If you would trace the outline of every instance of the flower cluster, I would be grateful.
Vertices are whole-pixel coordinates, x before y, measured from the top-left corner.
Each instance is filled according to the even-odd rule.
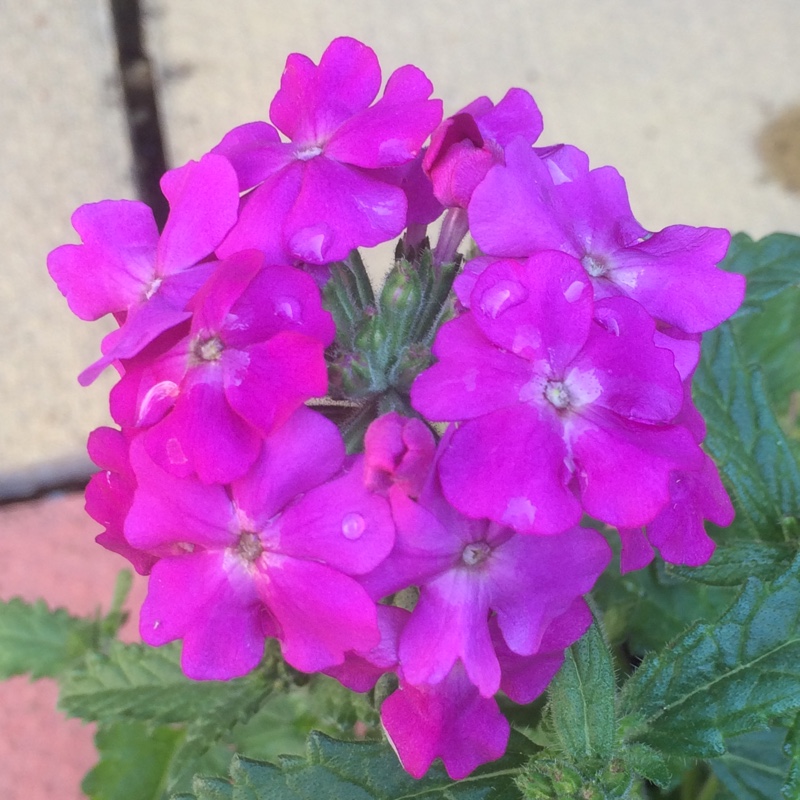
[[[229,679],[258,666],[268,637],[279,641],[285,660],[298,671],[327,673],[358,692],[370,690],[383,675],[394,674],[394,688],[381,705],[381,721],[405,768],[419,778],[438,756],[457,779],[505,751],[510,729],[494,698],[500,692],[522,704],[540,695],[563,662],[563,653],[592,623],[586,596],[612,556],[600,526],[620,531],[622,570],[643,568],[658,550],[666,561],[703,564],[714,549],[702,523],[729,524],[734,513],[714,465],[701,448],[705,425],[691,402],[691,378],[699,360],[701,335],[732,314],[743,299],[744,279],[716,268],[730,241],[726,230],[674,226],[652,234],[630,212],[624,181],[613,168],[590,169],[587,156],[570,145],[538,148],[542,117],[529,93],[513,88],[497,105],[482,97],[445,121],[426,75],[411,65],[394,71],[378,100],[382,74],[372,49],[341,37],[314,63],[303,55],[291,55],[266,121],[237,127],[203,158],[167,173],[161,181],[171,212],[162,232],[143,203],[110,200],[78,208],[72,221],[82,243],[62,245],[48,256],[49,271],[76,315],[90,321],[112,313],[119,326],[102,343],[102,356],[79,376],[85,385],[111,364],[120,373],[109,402],[116,428],[100,428],[89,439],[90,456],[101,469],[87,486],[87,511],[105,527],[98,541],[150,576],[140,635],[152,646],[182,639],[182,667],[191,679]],[[329,395],[328,371],[347,363],[389,364],[369,350],[391,341],[413,355],[417,380],[386,380],[348,398],[366,434],[349,438],[310,401]],[[332,309],[332,298],[351,297],[341,269],[352,251],[402,236],[396,270],[379,303]],[[428,269],[437,296],[414,295],[421,310],[410,325],[405,284]],[[358,313],[403,321],[358,337],[339,322]],[[458,248],[469,232],[478,254],[459,268],[452,299],[441,303],[442,276],[462,264]],[[428,249],[425,227],[444,215],[436,249]],[[604,525],[579,527],[585,515]]]

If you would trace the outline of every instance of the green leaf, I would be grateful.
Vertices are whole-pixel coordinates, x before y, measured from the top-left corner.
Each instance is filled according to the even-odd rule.
[[[793,725],[789,728],[783,749],[784,752],[789,759],[789,767],[785,782],[781,790],[781,797],[785,800],[796,800],[800,795],[800,713],[795,717]]]
[[[679,770],[665,758],[662,754],[643,744],[639,743],[624,748],[621,752],[621,757],[628,770],[663,788],[669,785]]]
[[[166,727],[152,728],[142,723],[127,722],[100,728],[94,739],[100,758],[99,763],[84,777],[81,790],[93,800],[160,800],[164,795],[166,777],[171,759],[183,735],[181,731]]]
[[[59,705],[67,714],[89,721],[112,722],[118,720],[138,720],[158,724],[204,721],[217,718],[223,726],[229,726],[231,717],[247,713],[247,709],[258,705],[271,690],[271,682],[265,678],[264,670],[258,670],[243,678],[229,681],[193,681],[184,676],[179,665],[180,644],[155,648],[144,645],[114,642],[108,654],[90,654],[82,668],[67,674],[62,682]]]
[[[582,771],[597,771],[607,764],[612,755],[616,728],[615,704],[616,696],[614,672],[610,652],[596,620],[584,636],[566,651],[564,664],[548,688],[550,714],[558,738],[564,751]]]
[[[774,234],[756,242],[743,235],[735,237],[731,255],[726,259],[725,267],[746,274],[748,279],[747,297],[742,307],[733,319],[732,323],[745,363],[760,366],[764,373],[769,394],[779,414],[784,415],[788,409],[790,396],[800,388],[800,372],[796,369],[800,356],[800,244],[800,237],[783,234]],[[788,421],[791,428],[796,428],[796,419]]]
[[[778,715],[794,712],[800,708],[800,560],[799,556],[788,571],[770,585],[754,578],[749,580],[736,601],[716,624],[696,624],[661,652],[647,657],[624,687],[622,694],[622,709],[630,717],[629,740],[642,742],[667,754],[704,758],[719,756],[725,752],[725,739],[760,728]]]
[[[32,604],[17,598],[0,602],[0,679],[6,679],[15,675],[30,673],[32,678],[57,677],[94,646],[98,635],[97,622],[72,616],[64,609],[51,610],[41,599]]]
[[[281,757],[276,765],[234,756],[231,766],[232,794],[224,794],[223,784],[203,778],[195,779],[195,794],[199,800],[324,800],[409,800],[423,797],[427,800],[511,800],[520,796],[513,781],[520,768],[521,758],[518,753],[508,754],[500,761],[484,766],[462,781],[452,782],[441,767],[434,766],[423,779],[417,781],[403,770],[391,748],[386,743],[337,741],[317,731],[309,736],[305,757]]]
[[[741,233],[734,236],[727,255],[721,266],[728,271],[741,273],[747,276],[746,311],[757,311],[762,304],[783,291],[790,285],[800,286],[800,237],[787,234],[777,233],[756,241],[745,234]]]
[[[732,588],[705,585],[695,582],[688,582],[671,574],[658,560],[645,569],[621,575],[612,569],[603,574],[593,594],[604,613],[604,623],[612,644],[624,641],[630,653],[642,656],[650,651],[659,649],[686,630],[692,622],[716,620],[730,605],[736,594]]]
[[[772,580],[782,573],[798,552],[798,544],[783,542],[766,542],[742,540],[725,542],[718,546],[711,560],[703,566],[697,567],[667,566],[667,573],[676,575],[684,579],[714,586],[741,586],[750,576],[765,580]]]
[[[756,369],[749,369],[742,359],[729,323],[725,323],[719,328],[704,335],[702,358],[694,379],[694,399],[708,426],[705,445],[724,475],[735,496],[738,517],[736,530],[746,529],[752,537],[765,540],[784,541],[788,530],[795,527],[800,516],[800,472],[797,462],[768,402],[761,373]]]
[[[710,762],[710,766],[731,797],[737,800],[777,800],[787,772],[789,760],[781,749],[787,731],[782,728],[770,728],[766,730],[756,731],[733,738],[728,744],[728,753]]]

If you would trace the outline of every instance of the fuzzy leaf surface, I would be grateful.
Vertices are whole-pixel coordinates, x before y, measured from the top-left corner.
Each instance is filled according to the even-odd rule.
[[[180,644],[155,648],[138,644],[124,644],[115,642],[107,655],[96,653],[90,655],[82,668],[66,675],[61,686],[59,705],[67,714],[89,721],[112,722],[116,720],[137,720],[158,724],[208,722],[209,718],[220,715],[219,726],[228,726],[231,709],[241,708],[248,703],[257,703],[269,690],[263,674],[258,670],[245,677],[229,681],[192,681],[184,676],[179,665]]]
[[[694,398],[709,427],[704,445],[716,462],[734,493],[737,510],[736,530],[745,529],[753,539],[785,541],[789,530],[795,530],[800,516],[800,472],[796,459],[768,401],[761,372],[748,366],[742,358],[729,322],[703,336],[703,356],[694,378]]]
[[[747,582],[736,601],[717,623],[697,623],[662,651],[648,656],[627,683],[622,694],[622,711],[639,725],[631,729],[630,739],[643,742],[667,754],[706,758],[722,755],[726,751],[725,739],[759,729],[779,715],[796,712],[800,706],[800,560],[799,556],[787,571],[771,584],[753,578]]]
[[[195,778],[194,789],[197,800],[343,800],[411,800],[416,797],[431,800],[515,800],[521,796],[514,783],[522,758],[518,753],[507,754],[501,761],[486,765],[462,781],[453,782],[440,767],[434,766],[422,780],[415,780],[402,769],[394,752],[384,743],[352,742],[338,741],[314,731],[309,737],[305,756],[281,757],[275,765],[235,756],[232,762],[230,776],[231,793],[227,794],[219,779]]]
[[[611,656],[598,623],[594,622],[585,635],[566,651],[564,664],[548,688],[551,719],[563,750],[579,768],[598,769],[608,763],[613,751],[616,728],[615,702],[616,696],[614,672]]]
[[[31,604],[16,597],[8,601],[0,601],[0,679],[6,679],[19,674],[30,673],[31,678],[56,677],[94,646],[98,633],[98,625],[93,621],[72,616],[64,609],[51,610],[41,599]]]
[[[724,541],[717,547],[711,560],[703,566],[697,567],[668,566],[667,572],[684,579],[713,586],[732,587],[741,586],[750,576],[765,580],[773,580],[780,575],[797,554],[800,545],[788,542],[765,542],[749,540]]]

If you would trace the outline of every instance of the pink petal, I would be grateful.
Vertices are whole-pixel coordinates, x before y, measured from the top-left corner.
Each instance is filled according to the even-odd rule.
[[[631,571],[642,569],[651,563],[655,554],[643,527],[637,528],[620,528],[618,532],[620,537],[621,544],[620,565],[620,573],[625,574]]]
[[[246,191],[262,182],[293,160],[295,148],[290,144],[283,143],[275,129],[265,122],[254,122],[239,126],[230,131],[211,152],[226,157],[233,167],[237,175],[240,191]]]
[[[700,464],[702,454],[690,433],[684,428],[676,426],[651,426],[620,418],[606,412],[574,417],[574,425],[569,434],[581,487],[581,499],[586,513],[619,528],[634,528],[648,523],[663,509],[669,498],[669,475],[672,470],[692,468]]]
[[[303,163],[303,178],[299,194],[285,223],[285,234],[289,250],[298,259],[312,263],[321,264],[343,259],[356,247],[371,247],[398,236],[405,226],[407,206],[405,194],[401,189],[374,178],[367,173],[332,160],[324,156],[319,156]]]
[[[148,451],[156,462],[172,474],[185,477],[195,472],[204,483],[227,483],[240,477],[247,471],[257,457],[261,446],[260,437],[256,430],[231,408],[219,383],[198,379],[187,389],[183,390],[172,412],[144,434]]]
[[[550,251],[534,255],[523,265],[513,261],[499,261],[485,269],[477,280],[470,299],[470,306],[479,327],[494,344],[532,361],[545,361],[550,364],[555,375],[559,376],[585,343],[590,329],[593,311],[593,293],[587,276],[577,260],[568,255]]]
[[[509,724],[492,698],[483,698],[470,683],[461,667],[457,665],[445,680],[434,686],[422,685],[417,687],[401,680],[400,688],[386,699],[381,708],[381,717],[384,728],[406,771],[416,778],[422,778],[435,758],[441,757],[450,777],[456,781],[464,778],[480,765],[500,758],[505,751],[510,731]]]
[[[170,213],[158,245],[159,276],[163,277],[195,264],[213,252],[236,221],[239,204],[238,180],[231,164],[222,156],[207,154],[198,162],[191,161],[182,167],[168,172],[161,178],[161,187],[170,204]]]
[[[241,566],[226,566],[224,553],[211,551],[160,560],[151,574],[147,596],[140,614],[140,633],[148,644],[158,645],[180,638],[184,639],[181,662],[184,673],[195,680],[226,680],[246,674],[257,666],[263,656],[265,635],[261,619],[263,611],[251,581]]]
[[[83,241],[83,245],[64,245],[52,251],[47,258],[48,271],[67,301],[71,310],[81,319],[95,320],[109,313],[122,312],[144,300],[149,286],[156,276],[155,259],[159,233],[149,206],[139,202],[108,200],[82,206],[75,211],[72,218],[73,226]]]
[[[326,563],[347,575],[358,575],[367,573],[383,561],[392,549],[395,537],[394,525],[388,503],[385,499],[368,491],[362,482],[363,460],[357,459],[347,474],[311,490],[285,512],[280,519],[280,551],[288,555]]]
[[[419,599],[401,637],[399,653],[404,676],[410,684],[437,684],[446,678],[455,663],[460,659],[470,680],[484,697],[490,697],[498,691],[500,683],[500,668],[492,645],[488,627],[489,591],[479,575],[466,570],[453,569],[421,588]]]
[[[164,544],[185,543],[213,546],[226,546],[234,542],[235,519],[232,505],[223,487],[203,484],[195,477],[176,477],[161,469],[148,454],[141,435],[131,443],[131,464],[138,484],[131,507],[125,522],[125,536],[136,547],[149,548]]]
[[[270,105],[270,120],[293,141],[320,143],[347,119],[370,104],[378,93],[381,81],[380,66],[373,50],[352,38],[342,37],[333,40],[322,55],[318,68],[305,56],[293,54],[288,57],[281,81],[281,87]]]
[[[318,340],[292,332],[282,332],[265,342],[251,346],[244,351],[225,350],[221,359],[224,375],[224,394],[231,409],[264,435],[283,423],[293,412],[309,398],[323,396],[327,390],[327,372],[324,357],[324,348]]]
[[[266,578],[258,583],[259,594],[280,626],[280,638],[284,657],[294,668],[307,672],[319,671],[344,662],[344,654],[349,650],[366,651],[378,645],[380,641],[375,604],[353,579],[323,564],[271,554],[262,556],[261,564]]]
[[[427,100],[434,88],[422,71],[410,64],[397,70],[389,79],[384,95],[376,104],[352,117],[341,125],[324,147],[325,156],[336,161],[371,169],[396,166],[409,162],[417,156],[424,142],[443,116],[441,100]]]
[[[326,481],[340,470],[345,456],[344,444],[336,426],[320,414],[302,406],[283,424],[272,431],[264,440],[262,452],[252,468],[232,486],[232,493],[237,506],[259,527],[263,526],[294,499]]]
[[[303,176],[303,163],[296,161],[275,174],[243,198],[237,222],[216,249],[219,258],[227,258],[242,250],[255,249],[263,252],[268,263],[279,264],[292,263],[285,246],[284,222],[299,194]]]
[[[442,456],[439,471],[445,495],[454,506],[471,518],[490,518],[523,533],[555,534],[578,523],[581,514],[580,505],[568,487],[570,477],[564,464],[567,450],[555,421],[539,415],[539,410],[531,405],[518,408],[503,409],[465,423],[455,432],[449,447]]]
[[[429,419],[439,421],[469,419],[498,409],[516,406],[519,402],[520,391],[530,378],[532,369],[527,361],[492,344],[479,329],[474,317],[469,313],[444,324],[436,337],[433,353],[441,360],[416,378],[411,391],[412,405]]]

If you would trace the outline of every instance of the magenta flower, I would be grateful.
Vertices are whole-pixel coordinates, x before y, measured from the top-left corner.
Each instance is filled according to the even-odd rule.
[[[118,553],[127,559],[138,573],[148,575],[159,556],[151,552],[133,547],[126,539],[124,533],[124,522],[132,503],[136,486],[136,480],[129,462],[129,435],[109,427],[100,427],[90,434],[87,447],[91,459],[101,470],[92,476],[85,490],[85,507],[87,514],[104,527],[104,532],[98,535],[95,541],[110,551]]]
[[[323,350],[333,339],[335,329],[330,315],[322,309],[319,290],[311,278],[293,267],[265,266],[263,254],[253,250],[240,253],[221,263],[195,299],[190,331],[172,347],[154,360],[146,355],[128,364],[111,408],[130,423],[131,408],[137,409],[135,425],[155,424],[144,434],[148,452],[165,469],[183,477],[196,472],[205,483],[226,483],[244,474],[260,450],[262,437],[278,426],[307,399],[326,393],[327,374]]]
[[[113,361],[134,356],[158,335],[189,317],[186,305],[210,274],[211,267],[198,264],[209,257],[236,221],[239,199],[236,175],[227,160],[217,155],[206,155],[202,159],[166,173],[161,180],[161,187],[170,204],[170,214],[163,232],[160,236],[151,210],[142,202],[108,200],[82,206],[73,214],[72,223],[82,240],[82,245],[63,245],[48,254],[48,269],[75,314],[82,319],[94,320],[113,313],[121,327],[103,340],[103,357],[84,371],[78,379],[85,385],[90,383]]]
[[[619,532],[622,544],[620,564],[622,573],[646,567],[653,559],[653,547],[657,548],[665,561],[676,564],[698,566],[707,562],[713,554],[716,545],[705,531],[704,520],[708,520],[719,526],[729,526],[734,520],[734,510],[729,497],[721,481],[715,463],[705,454],[701,468],[691,471],[679,471],[672,474],[670,481],[670,500],[664,510],[643,528],[621,528]]]
[[[237,172],[241,190],[258,187],[244,199],[239,221],[217,252],[223,257],[251,246],[263,250],[272,261],[298,260],[318,264],[344,259],[354,247],[373,246],[397,236],[406,225],[407,203],[405,192],[378,171],[411,163],[442,116],[441,101],[428,99],[434,87],[420,70],[410,65],[399,68],[389,77],[382,97],[372,106],[381,84],[381,73],[375,52],[356,40],[342,37],[334,40],[323,53],[318,66],[305,56],[293,53],[287,60],[280,89],[270,105],[270,120],[290,140],[283,143],[274,127],[258,121],[232,130],[213,151],[229,158]]]
[[[542,117],[531,95],[522,89],[511,89],[496,106],[486,97],[480,97],[456,114],[443,121],[432,135],[430,145],[425,153],[423,167],[432,181],[435,197],[446,207],[467,208],[474,190],[494,165],[504,163],[504,148],[514,139],[519,138],[530,147],[542,132]]]
[[[301,409],[266,439],[260,457],[246,476],[228,486],[203,484],[193,477],[177,478],[159,468],[136,439],[131,446],[131,461],[138,485],[125,525],[125,537],[135,547],[148,550],[170,544],[178,553],[161,559],[152,568],[148,594],[141,613],[140,631],[145,642],[156,645],[183,638],[182,666],[189,678],[225,679],[246,673],[261,660],[266,635],[279,638],[286,660],[301,671],[316,671],[342,663],[347,650],[366,651],[380,643],[375,604],[354,578],[375,568],[393,547],[394,528],[386,501],[363,487],[360,458],[345,467],[343,442],[334,424],[309,409]]]
[[[428,476],[435,456],[436,446],[433,435],[427,425],[419,419],[408,419],[394,411],[378,418],[369,426],[365,438],[365,484],[373,490],[386,493],[393,484],[399,486],[408,495],[414,497],[419,495]]]
[[[711,329],[733,314],[744,298],[745,277],[718,269],[716,265],[725,257],[731,234],[722,229],[672,226],[653,234],[641,227],[631,213],[624,181],[615,169],[607,167],[581,172],[580,162],[572,151],[552,153],[550,160],[544,160],[522,141],[513,141],[506,149],[506,164],[493,167],[473,194],[469,207],[470,231],[486,255],[524,258],[540,250],[557,249],[578,258],[592,282],[596,298],[624,295],[638,301],[652,316],[691,334]]]
[[[384,728],[406,771],[418,779],[424,775],[435,758],[441,758],[450,777],[455,781],[464,778],[480,765],[500,758],[505,752],[510,732],[510,725],[499,709],[494,699],[481,696],[459,663],[436,685],[413,685],[401,680],[399,688],[382,703],[381,716]]]
[[[383,702],[381,709],[381,717],[385,730],[405,769],[417,779],[423,776],[435,758],[441,758],[450,777],[456,780],[464,778],[480,765],[501,757],[505,751],[510,730],[494,699],[483,697],[469,679],[461,663],[457,662],[444,679],[435,684],[412,684],[405,680],[401,669],[399,688]],[[530,703],[543,692],[563,663],[565,649],[582,636],[591,623],[591,613],[583,600],[578,599],[548,626],[538,652],[531,656],[521,656],[509,650],[498,630],[495,619],[490,622],[502,671],[501,689],[516,703]]]
[[[433,351],[440,361],[417,378],[411,394],[414,407],[430,419],[463,421],[440,461],[440,475],[446,497],[470,517],[487,517],[526,533],[555,533],[575,525],[583,511],[610,524],[631,528],[650,522],[668,502],[670,472],[698,467],[702,455],[689,430],[672,423],[683,407],[684,389],[670,350],[654,345],[654,323],[639,305],[626,298],[612,297],[594,303],[588,276],[575,258],[551,251],[539,253],[524,263],[500,261],[485,270],[472,290],[471,311],[441,327]]]

